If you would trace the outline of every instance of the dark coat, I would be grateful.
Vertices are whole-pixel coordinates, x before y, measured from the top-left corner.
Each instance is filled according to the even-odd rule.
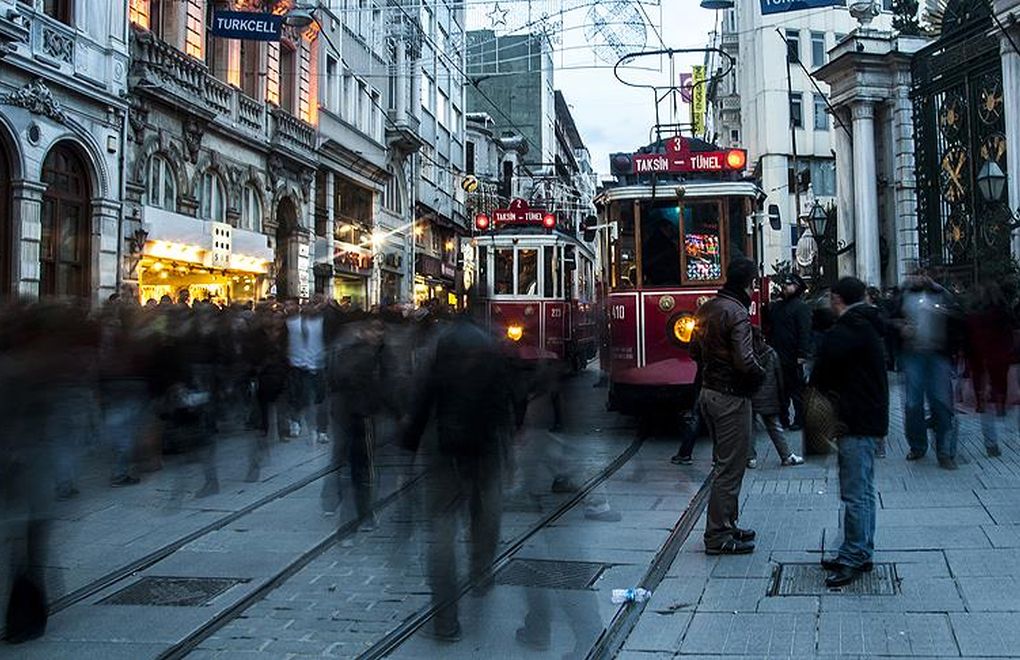
[[[691,356],[698,362],[703,388],[749,398],[756,389],[763,375],[762,368],[755,359],[752,344],[752,333],[748,308],[750,302],[744,292],[735,292],[723,288],[718,295],[701,306],[697,311],[694,335],[691,344]]]
[[[756,356],[765,373],[763,381],[752,396],[752,405],[754,413],[764,415],[776,415],[781,413],[781,406],[780,401],[782,393],[783,383],[782,368],[776,353],[770,346],[764,345],[760,350],[756,350]]]
[[[770,330],[769,343],[775,350],[783,364],[793,364],[799,359],[810,359],[812,355],[812,308],[798,295],[793,297],[779,300],[772,303],[769,309],[769,320]]]
[[[824,337],[818,349],[810,383],[831,400],[848,435],[883,437],[887,435],[889,423],[889,390],[877,310],[865,303],[849,307],[837,320],[834,326]]]

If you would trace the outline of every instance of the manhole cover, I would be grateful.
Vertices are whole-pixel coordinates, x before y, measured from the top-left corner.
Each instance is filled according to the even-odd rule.
[[[538,588],[561,589],[589,589],[611,564],[592,562],[524,559],[513,559],[505,568],[498,573],[496,580],[499,584]]]
[[[231,578],[158,577],[154,576],[146,576],[127,587],[99,601],[100,604],[117,605],[176,606],[200,606],[204,605],[236,584],[247,582],[247,579]]]
[[[768,596],[786,596],[840,594],[887,596],[897,595],[898,582],[894,563],[879,563],[874,565],[873,571],[861,574],[857,580],[845,587],[831,588],[825,586],[826,571],[818,564],[798,563],[781,563],[773,573],[773,580],[769,590]]]

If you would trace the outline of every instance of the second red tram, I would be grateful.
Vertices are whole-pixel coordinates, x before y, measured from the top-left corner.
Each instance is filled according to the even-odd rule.
[[[606,333],[604,365],[608,368],[610,385],[609,408],[634,414],[662,404],[681,411],[693,406],[697,368],[689,352],[689,343],[695,328],[695,311],[722,286],[729,261],[743,255],[758,262],[759,233],[753,214],[763,193],[755,183],[742,180],[743,151],[729,158],[726,151],[717,152],[724,160],[717,172],[668,177],[640,175],[642,165],[634,165],[634,175],[618,176],[619,184],[608,186],[596,200],[603,232],[600,250],[604,261]],[[751,308],[752,321],[758,324],[762,290],[756,287]]]
[[[493,334],[511,344],[518,359],[528,363],[560,362],[576,370],[582,368],[596,356],[595,286],[596,272],[593,247],[556,225],[554,215],[540,213],[536,222],[498,222],[498,210],[491,220],[486,217],[474,242],[478,276],[477,295],[485,301],[488,326]],[[528,217],[533,211],[519,211],[520,217]]]

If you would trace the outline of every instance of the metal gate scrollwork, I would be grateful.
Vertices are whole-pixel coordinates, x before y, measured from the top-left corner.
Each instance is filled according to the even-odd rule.
[[[980,0],[949,0],[944,9],[940,38],[916,54],[912,63],[912,100],[914,105],[916,158],[918,189],[918,229],[922,260],[937,273],[957,279],[975,281],[991,273],[1009,257],[1009,214],[1002,200],[984,200],[976,184],[976,176],[987,161],[993,161],[1006,172],[1005,110],[1003,104],[1001,64],[997,39],[992,32],[992,23],[987,4]]]

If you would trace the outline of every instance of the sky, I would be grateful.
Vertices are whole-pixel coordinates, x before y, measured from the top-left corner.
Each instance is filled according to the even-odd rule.
[[[497,2],[469,3],[468,27],[515,31],[532,26],[547,29],[554,41],[554,83],[568,102],[582,138],[590,151],[595,168],[602,176],[608,176],[610,152],[631,152],[649,142],[650,129],[656,121],[652,90],[627,87],[617,80],[607,60],[616,60],[614,52],[674,48],[703,48],[715,24],[716,12],[699,8],[700,0],[522,0],[501,0]],[[634,72],[635,78],[664,82],[670,78],[666,62],[653,57],[645,62],[661,70]],[[675,73],[689,72],[692,65],[703,61],[703,53],[676,55]],[[606,45],[613,40],[622,41],[627,47],[614,49]],[[667,107],[662,104],[663,122],[668,121]],[[683,112],[682,121],[687,122],[687,114]]]

